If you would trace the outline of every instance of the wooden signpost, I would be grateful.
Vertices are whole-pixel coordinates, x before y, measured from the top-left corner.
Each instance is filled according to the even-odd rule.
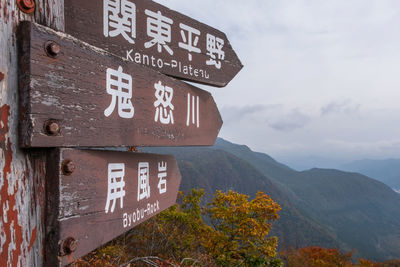
[[[1,233],[0,266],[64,266],[171,206],[175,203],[181,178],[176,161],[172,156],[115,151],[91,150],[91,147],[162,146],[183,146],[212,145],[223,123],[211,94],[174,78],[220,87],[224,86],[243,68],[224,33],[149,0],[67,0],[63,1],[33,0],[8,1],[0,18],[0,53],[5,56],[0,57],[0,157],[1,163],[0,180],[0,202],[4,216],[0,216]],[[34,21],[52,28],[56,31],[35,23],[21,20]],[[20,94],[16,98],[17,86]]]
[[[65,0],[65,28],[66,32],[82,40],[139,64],[149,67],[168,75],[182,79],[220,87],[226,86],[229,81],[240,71],[242,65],[224,33],[152,1],[146,0]]]
[[[59,257],[50,257],[46,265],[51,266],[65,265],[75,260],[169,207],[175,203],[181,178],[174,156],[138,153],[68,149],[54,149],[48,153],[47,170],[47,190],[52,193],[47,195],[48,217],[46,228],[46,249],[48,256],[57,251]]]
[[[22,71],[20,77],[21,121],[20,134],[20,146],[25,147],[49,147],[106,146],[165,146],[212,145],[217,137],[222,121],[216,105],[210,93],[169,77],[137,64],[132,64],[104,51],[86,44],[72,37],[26,21],[21,26],[20,64]]]

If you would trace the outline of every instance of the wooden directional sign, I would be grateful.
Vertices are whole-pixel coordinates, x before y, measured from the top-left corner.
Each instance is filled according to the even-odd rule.
[[[20,24],[20,97],[21,102],[20,123],[20,147],[51,147],[106,146],[167,146],[212,145],[217,137],[222,121],[215,103],[210,93],[187,84],[140,65],[131,63],[62,33],[57,33],[47,28],[27,22]]]
[[[181,178],[174,156],[139,153],[65,149],[54,149],[48,154],[47,171],[47,203],[46,236],[47,266],[64,266],[125,232],[171,206],[175,203]],[[58,256],[54,251],[59,251]]]
[[[220,87],[224,86],[242,69],[242,64],[233,50],[225,34],[213,28],[149,0],[65,0],[65,28],[66,32],[84,41],[132,61],[154,69],[168,75],[182,79]]]

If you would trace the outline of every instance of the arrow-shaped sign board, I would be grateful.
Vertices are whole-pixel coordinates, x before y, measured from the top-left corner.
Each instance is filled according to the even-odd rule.
[[[168,75],[182,79],[220,87],[225,86],[241,69],[242,65],[224,33],[152,1],[146,0],[65,0],[65,31],[70,34],[84,41],[113,53],[134,62],[156,70]]]
[[[20,147],[130,146],[167,146],[212,145],[217,137],[222,121],[216,105],[210,93],[140,65],[129,62],[98,48],[91,46],[63,33],[58,33],[37,24],[23,22],[20,29],[20,98],[21,102],[20,123]]]
[[[141,153],[67,149],[53,149],[48,153],[46,187],[47,192],[46,203],[47,207],[46,226],[46,266],[63,266],[77,259],[173,205],[176,201],[181,176],[176,161],[173,156]]]

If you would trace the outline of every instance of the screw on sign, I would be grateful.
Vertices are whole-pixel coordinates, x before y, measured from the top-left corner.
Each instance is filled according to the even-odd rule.
[[[34,23],[26,22],[20,23],[18,35],[20,103],[19,134],[19,146],[26,148],[33,147],[50,148],[42,151],[46,159],[46,175],[45,266],[64,266],[169,207],[175,203],[181,177],[175,160],[172,156],[104,151],[65,149],[56,149],[51,147],[161,146],[213,145],[223,122],[211,94],[193,86],[163,75],[220,87],[225,86],[240,70],[242,66],[224,33],[153,2],[145,0],[65,0],[65,31],[73,35],[57,32]],[[34,13],[36,3],[32,0],[17,0],[18,7],[25,13]],[[37,14],[42,14],[42,4],[39,0]]]
[[[53,149],[49,151],[49,164],[48,177],[52,177],[47,182],[48,202],[52,203],[50,212],[56,212],[57,216],[50,216],[46,223],[47,229],[52,229],[52,234],[47,236],[46,244],[46,252],[48,256],[54,254],[54,248],[59,248],[59,256],[49,257],[47,266],[63,266],[70,263],[112,239],[161,212],[175,203],[180,183],[181,176],[174,156],[123,152],[69,149]],[[73,162],[73,171],[66,172],[66,167]],[[61,166],[62,172],[58,170],[53,166]],[[90,166],[86,163],[90,161]]]
[[[57,123],[53,121],[47,121],[45,124],[45,130],[46,134],[51,135],[58,135],[60,132],[60,128],[58,124],[59,123]]]
[[[17,4],[21,11],[23,11],[25,13],[30,14],[34,12],[35,8],[35,1],[33,0],[17,0]]]
[[[241,69],[242,65],[224,33],[152,1],[144,0],[65,0],[65,28],[66,32],[86,42],[109,51],[128,60],[171,76],[190,81],[221,87],[225,86]]]
[[[60,52],[60,47],[57,43],[50,41],[45,43],[45,50],[48,56],[55,58],[57,57]]]
[[[91,46],[63,33],[58,33],[36,24],[25,22],[20,26],[20,67],[29,66],[29,71],[20,77],[20,100],[26,112],[21,113],[20,126],[20,147],[38,147],[121,146],[166,146],[213,145],[223,123],[216,105],[210,93],[137,64],[132,64],[103,50]]]
[[[75,171],[75,167],[74,163],[70,160],[67,159],[63,161],[62,166],[62,171],[64,175],[70,175]]]
[[[17,125],[21,109],[18,102],[19,98],[14,94],[18,92],[18,75],[23,75],[29,70],[29,66],[19,67],[15,61],[18,57],[17,46],[19,45],[16,36],[18,26],[22,20],[37,21],[54,29],[64,30],[64,1],[36,0],[0,0],[0,72],[6,76],[0,75],[0,180],[0,266],[42,266],[45,258],[44,247],[46,231],[43,221],[46,213],[46,193],[44,189],[46,173],[46,157],[45,150],[39,149],[34,151],[17,149],[18,141]],[[57,256],[60,248],[55,248],[52,253]],[[40,48],[44,54],[43,43]],[[45,134],[43,127],[43,121],[40,126]]]
[[[68,255],[76,251],[76,250],[78,246],[77,242],[73,237],[69,237],[63,242],[62,246],[63,254],[61,255]]]

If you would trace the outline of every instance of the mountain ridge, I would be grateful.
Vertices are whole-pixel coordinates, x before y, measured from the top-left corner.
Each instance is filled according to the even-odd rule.
[[[394,189],[400,189],[400,159],[391,158],[387,159],[376,160],[372,159],[365,159],[353,161],[345,164],[342,164],[339,168],[345,171],[352,171],[360,173],[380,181],[386,184]]]
[[[181,189],[188,190],[192,187],[205,187],[207,197],[210,197],[215,190],[220,189],[225,191],[230,189],[253,196],[259,189],[268,194],[282,206],[281,217],[274,226],[273,233],[277,235],[281,243],[280,249],[315,245],[325,247],[338,247],[344,250],[356,249],[359,256],[376,260],[383,260],[398,257],[400,253],[400,195],[396,193],[385,184],[360,174],[332,169],[322,169],[316,168],[299,172],[275,160],[267,154],[253,151],[246,146],[232,143],[218,138],[214,146],[203,148],[196,147],[152,149],[151,152],[174,154],[177,159],[182,175]]]

